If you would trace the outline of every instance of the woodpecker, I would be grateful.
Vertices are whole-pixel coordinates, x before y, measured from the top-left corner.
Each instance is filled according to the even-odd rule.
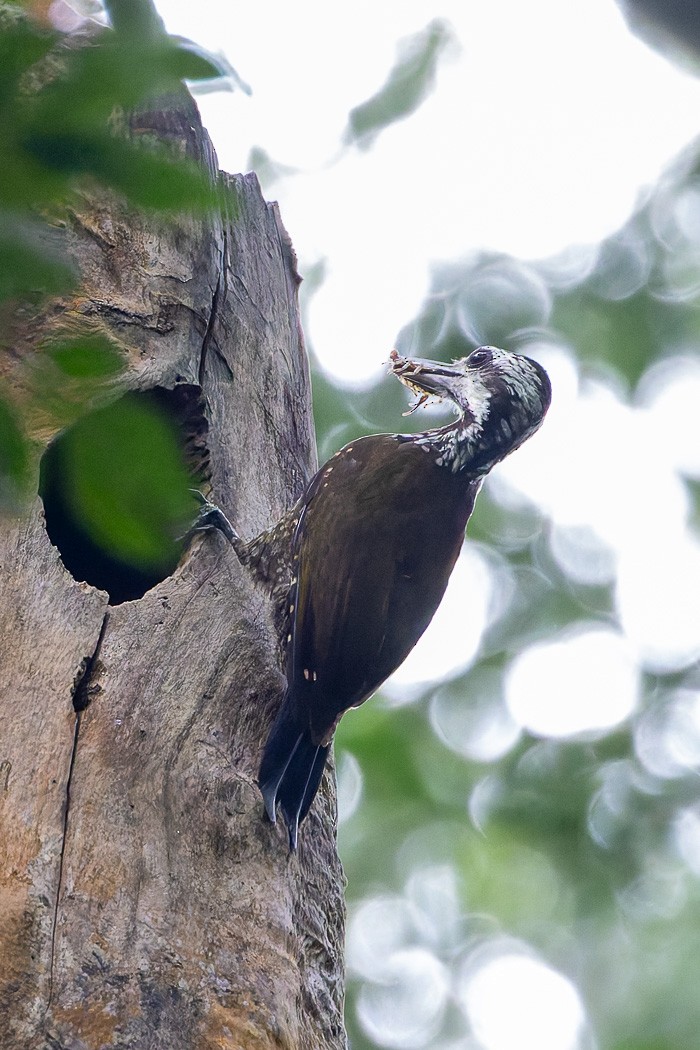
[[[265,744],[258,779],[267,815],[274,824],[278,805],[288,830],[290,850],[296,850],[299,828],[317,792],[334,732],[343,713],[367,700],[407,656],[429,624],[441,600],[464,539],[465,528],[485,475],[539,429],[551,401],[551,386],[544,368],[528,357],[485,345],[451,364],[403,357],[393,350],[390,371],[420,398],[414,408],[433,396],[453,403],[458,417],[448,425],[416,434],[384,434],[361,437],[345,446],[317,471],[297,503],[274,527],[245,544],[219,509],[205,500],[195,529],[219,527],[230,540],[242,562],[270,587],[282,607],[287,686],[283,701]]]

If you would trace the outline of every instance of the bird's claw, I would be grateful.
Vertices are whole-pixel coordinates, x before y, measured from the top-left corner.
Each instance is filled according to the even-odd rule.
[[[232,545],[238,554],[243,541],[221,508],[209,500],[200,490],[193,488],[189,490],[200,504],[200,509],[194,522],[181,539],[186,543],[195,533],[215,530],[220,531]]]

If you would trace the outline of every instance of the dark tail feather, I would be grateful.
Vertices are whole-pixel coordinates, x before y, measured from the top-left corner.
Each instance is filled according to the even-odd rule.
[[[299,823],[303,821],[311,805],[319,787],[329,748],[311,745],[304,757],[304,763],[297,762],[299,750],[295,755],[280,787],[279,798],[282,812],[289,831],[290,849],[296,850]],[[300,798],[299,789],[305,777],[304,796]],[[293,765],[295,776],[293,780],[288,775]],[[311,755],[312,759],[310,767],[307,760]]]
[[[328,748],[314,745],[307,731],[300,726],[291,707],[285,701],[269,735],[262,758],[258,780],[268,817],[274,823],[276,819],[276,806],[278,802],[289,832],[290,850],[296,850],[298,827],[306,815],[318,789],[325,764]]]

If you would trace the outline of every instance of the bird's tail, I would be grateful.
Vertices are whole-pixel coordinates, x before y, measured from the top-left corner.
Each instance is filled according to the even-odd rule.
[[[258,781],[269,819],[274,823],[276,819],[276,807],[278,803],[288,829],[290,850],[295,850],[297,846],[298,828],[308,811],[318,789],[328,753],[328,746],[315,745],[312,741],[308,729],[301,725],[291,704],[285,700],[272,728],[265,747],[259,771]]]

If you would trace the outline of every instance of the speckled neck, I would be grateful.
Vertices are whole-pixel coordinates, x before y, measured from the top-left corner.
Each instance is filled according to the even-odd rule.
[[[477,466],[478,454],[482,446],[484,430],[481,424],[470,418],[465,414],[454,422],[443,427],[423,432],[416,435],[400,435],[405,440],[409,440],[433,457],[438,466],[444,467],[454,473],[459,473],[474,466],[474,476],[480,476],[489,471],[491,463],[484,467]]]

